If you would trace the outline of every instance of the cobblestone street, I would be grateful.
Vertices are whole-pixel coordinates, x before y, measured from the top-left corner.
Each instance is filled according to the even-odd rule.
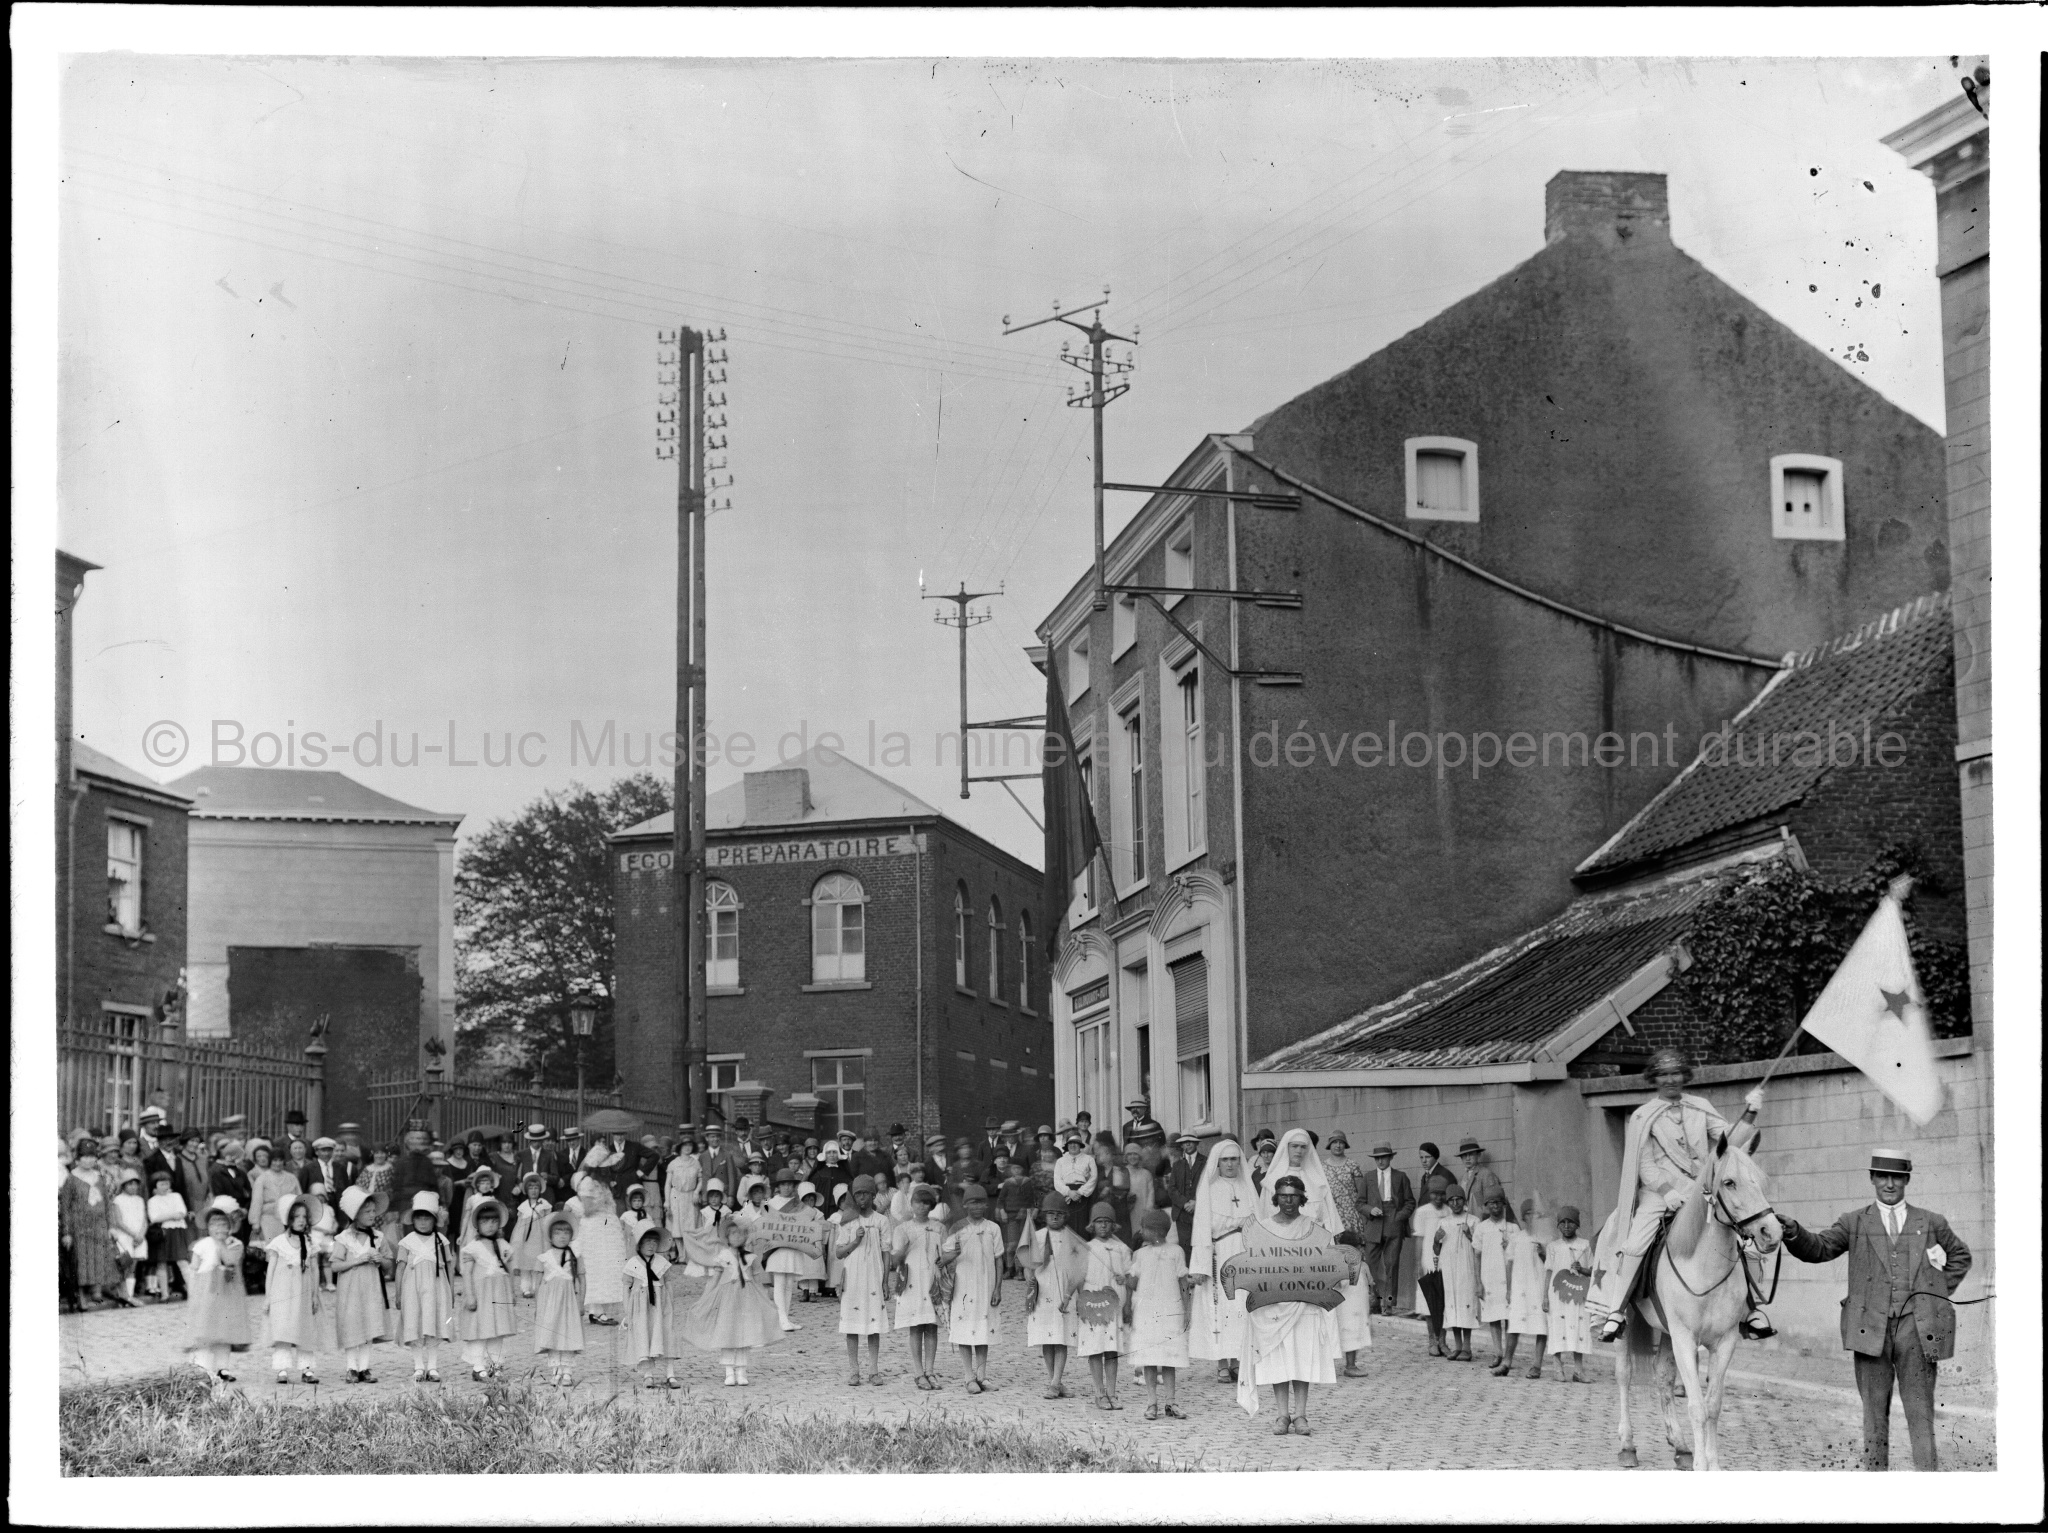
[[[1585,1386],[1560,1383],[1553,1364],[1542,1380],[1491,1377],[1483,1363],[1451,1364],[1428,1357],[1420,1323],[1396,1318],[1375,1321],[1375,1346],[1362,1360],[1367,1376],[1316,1389],[1309,1402],[1313,1437],[1273,1438],[1270,1400],[1249,1420],[1207,1363],[1182,1372],[1179,1400],[1189,1420],[1147,1422],[1142,1383],[1123,1380],[1121,1413],[1100,1412],[1090,1400],[1086,1363],[1073,1360],[1066,1399],[1045,1400],[1037,1351],[1003,1338],[990,1351],[991,1395],[968,1396],[957,1354],[941,1341],[942,1393],[919,1392],[910,1381],[904,1332],[884,1339],[882,1387],[847,1385],[836,1303],[821,1301],[792,1311],[805,1327],[756,1356],[747,1390],[722,1388],[715,1357],[693,1353],[675,1363],[686,1392],[650,1393],[616,1359],[620,1327],[592,1327],[575,1391],[583,1399],[615,1394],[618,1409],[685,1410],[705,1401],[738,1402],[788,1413],[855,1412],[886,1417],[929,1412],[1051,1426],[1080,1438],[1119,1435],[1170,1467],[1211,1469],[1615,1469],[1615,1405],[1611,1369],[1596,1353]],[[1860,1417],[1846,1358],[1839,1358],[1836,1387],[1749,1374],[1731,1378],[1722,1419],[1723,1466],[1731,1470],[1855,1469],[1860,1457]],[[114,1381],[182,1365],[182,1304],[61,1317],[62,1383]],[[376,1348],[374,1385],[347,1385],[337,1353],[318,1357],[319,1387],[275,1384],[258,1297],[254,1347],[236,1359],[238,1389],[311,1407],[339,1399],[373,1399],[416,1388],[476,1391],[455,1345],[443,1345],[439,1386],[412,1384],[410,1355],[392,1343]],[[1995,1463],[1994,1423],[1984,1406],[1959,1403],[1946,1376],[1939,1401],[1940,1450],[1944,1469],[1990,1469]],[[1636,1389],[1639,1450],[1645,1471],[1673,1468],[1649,1387]],[[521,1378],[534,1367],[530,1342],[523,1333],[508,1348],[508,1375]],[[1903,1414],[1894,1405],[1893,1468],[1910,1466]],[[1021,1286],[1006,1284],[1003,1316],[1020,1314]],[[522,1322],[531,1327],[532,1304],[521,1301]]]

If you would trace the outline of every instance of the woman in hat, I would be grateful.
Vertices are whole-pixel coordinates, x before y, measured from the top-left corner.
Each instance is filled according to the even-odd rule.
[[[1069,1225],[1085,1222],[1088,1207],[1097,1188],[1099,1173],[1095,1159],[1089,1151],[1086,1136],[1077,1125],[1069,1124],[1062,1127],[1059,1137],[1065,1150],[1055,1164],[1053,1175],[1054,1189],[1067,1202]]]
[[[573,1359],[585,1346],[582,1262],[574,1248],[577,1230],[574,1219],[566,1212],[559,1211],[547,1216],[543,1223],[546,1246],[540,1258],[540,1279],[537,1292],[534,1343],[537,1355],[550,1361],[550,1383],[559,1386],[573,1382]]]
[[[208,1205],[205,1217],[206,1234],[194,1244],[188,1283],[189,1300],[185,1345],[191,1360],[212,1377],[231,1384],[236,1377],[227,1371],[232,1353],[246,1352],[252,1343],[249,1310],[240,1272],[244,1257],[244,1245],[233,1233],[241,1212],[232,1199],[222,1196]]]
[[[1332,1131],[1323,1149],[1322,1164],[1338,1224],[1332,1232],[1342,1229],[1358,1232],[1362,1231],[1362,1210],[1365,1206],[1366,1174],[1361,1164],[1348,1156],[1348,1137],[1341,1128]]]
[[[496,1199],[487,1197],[476,1200],[468,1218],[474,1237],[459,1249],[459,1271],[465,1296],[457,1312],[458,1331],[473,1378],[480,1382],[503,1371],[506,1340],[517,1331],[517,1323],[509,1268],[511,1247],[502,1239],[506,1211]]]
[[[531,1298],[535,1296],[542,1268],[542,1256],[547,1246],[546,1223],[554,1209],[544,1196],[548,1178],[538,1170],[523,1177],[520,1197],[513,1211],[510,1236],[511,1264],[520,1297]]]
[[[319,1325],[321,1241],[313,1230],[313,1201],[296,1190],[281,1195],[275,1213],[281,1232],[264,1244],[267,1260],[266,1294],[272,1345],[272,1365],[280,1384],[289,1383],[292,1369],[298,1365],[302,1383],[317,1384],[312,1358],[320,1343]]]
[[[109,1206],[109,1225],[116,1252],[116,1264],[121,1274],[121,1286],[114,1298],[126,1307],[138,1307],[135,1291],[138,1272],[147,1269],[149,1229],[146,1198],[142,1195],[143,1179],[139,1169],[123,1165],[113,1176],[114,1195]]]
[[[623,1226],[616,1212],[611,1193],[603,1178],[586,1171],[575,1181],[576,1198],[582,1210],[577,1237],[577,1250],[585,1268],[585,1292],[588,1322],[599,1325],[618,1325],[624,1308],[623,1267],[629,1251]]]
[[[249,1145],[251,1198],[250,1211],[259,1224],[252,1236],[267,1249],[268,1243],[284,1231],[281,1211],[286,1195],[301,1191],[297,1177],[277,1164],[271,1147],[266,1141],[254,1140]]]
[[[71,1256],[82,1309],[93,1309],[112,1298],[120,1279],[111,1224],[110,1199],[100,1171],[100,1149],[89,1137],[77,1141],[73,1162],[59,1193],[59,1226],[61,1247]]]
[[[1211,1149],[1196,1196],[1190,1270],[1195,1280],[1190,1331],[1190,1356],[1216,1361],[1218,1381],[1235,1380],[1241,1374],[1238,1360],[1245,1313],[1245,1296],[1224,1294],[1220,1271],[1225,1261],[1244,1250],[1244,1233],[1256,1216],[1260,1205],[1241,1146],[1234,1139],[1224,1138]]]
[[[333,1302],[337,1344],[342,1351],[349,1383],[375,1383],[370,1367],[372,1344],[391,1338],[389,1278],[396,1254],[379,1227],[384,1210],[381,1196],[360,1187],[348,1187],[340,1195],[339,1210],[343,1226],[335,1238],[329,1266],[335,1282]]]
[[[415,1194],[409,1212],[412,1229],[398,1243],[400,1341],[407,1346],[419,1348],[413,1375],[415,1382],[440,1382],[437,1365],[440,1342],[453,1339],[455,1255],[447,1239],[439,1231],[442,1209],[437,1195],[424,1191]]]

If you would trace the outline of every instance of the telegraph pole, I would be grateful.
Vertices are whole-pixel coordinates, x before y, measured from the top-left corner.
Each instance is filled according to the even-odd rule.
[[[1109,289],[1104,287],[1104,299],[1064,313],[1055,301],[1052,315],[1013,327],[1007,314],[1003,320],[1005,336],[1057,321],[1081,331],[1088,339],[1088,352],[1078,356],[1071,353],[1063,342],[1060,361],[1088,371],[1089,383],[1086,394],[1069,393],[1068,406],[1090,408],[1093,416],[1093,497],[1095,586],[1092,603],[1094,611],[1106,610],[1109,600],[1104,563],[1104,435],[1103,412],[1107,404],[1128,391],[1130,384],[1121,382],[1105,387],[1105,373],[1122,374],[1132,372],[1135,362],[1106,360],[1103,347],[1112,340],[1137,345],[1136,338],[1109,333],[1101,322],[1100,310],[1108,304]],[[1090,322],[1084,325],[1071,316],[1088,313]]]
[[[710,355],[706,333],[685,327],[661,335],[656,457],[678,461],[676,656],[674,820],[671,885],[674,910],[675,1006],[678,1026],[671,1062],[671,1099],[701,1128],[708,1117],[706,1062],[708,1047],[704,913],[705,799],[703,744],[706,721],[706,606],[705,527],[708,491],[719,486],[713,472],[725,462],[707,463],[707,452],[724,449],[726,440],[709,434],[725,426],[723,414],[712,420],[706,386],[725,383],[725,354]],[[714,404],[723,409],[723,392]]]

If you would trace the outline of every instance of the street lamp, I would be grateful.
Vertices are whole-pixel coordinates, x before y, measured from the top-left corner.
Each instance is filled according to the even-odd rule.
[[[585,1041],[593,1035],[597,1011],[596,1007],[587,1000],[571,1001],[567,1009],[573,1033],[576,1038],[577,1077],[576,1096],[576,1118],[579,1125],[584,1115],[584,1099]]]

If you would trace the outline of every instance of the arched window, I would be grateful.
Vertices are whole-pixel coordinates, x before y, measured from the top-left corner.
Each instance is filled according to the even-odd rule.
[[[987,918],[988,931],[987,936],[987,994],[992,999],[1002,999],[1002,935],[1005,929],[999,901],[992,897],[989,906]]]
[[[1030,970],[1032,955],[1032,920],[1027,910],[1019,913],[1019,924],[1018,1001],[1020,1008],[1028,1010],[1031,1005]]]
[[[957,887],[954,907],[955,923],[955,951],[956,987],[963,989],[968,988],[969,982],[968,934],[969,906],[967,893],[964,884]]]
[[[831,874],[818,881],[812,892],[813,982],[860,981],[865,979],[864,891],[858,880],[846,874]]]
[[[741,903],[735,889],[725,882],[711,881],[706,884],[706,931],[707,987],[737,988],[738,984],[738,915]]]

